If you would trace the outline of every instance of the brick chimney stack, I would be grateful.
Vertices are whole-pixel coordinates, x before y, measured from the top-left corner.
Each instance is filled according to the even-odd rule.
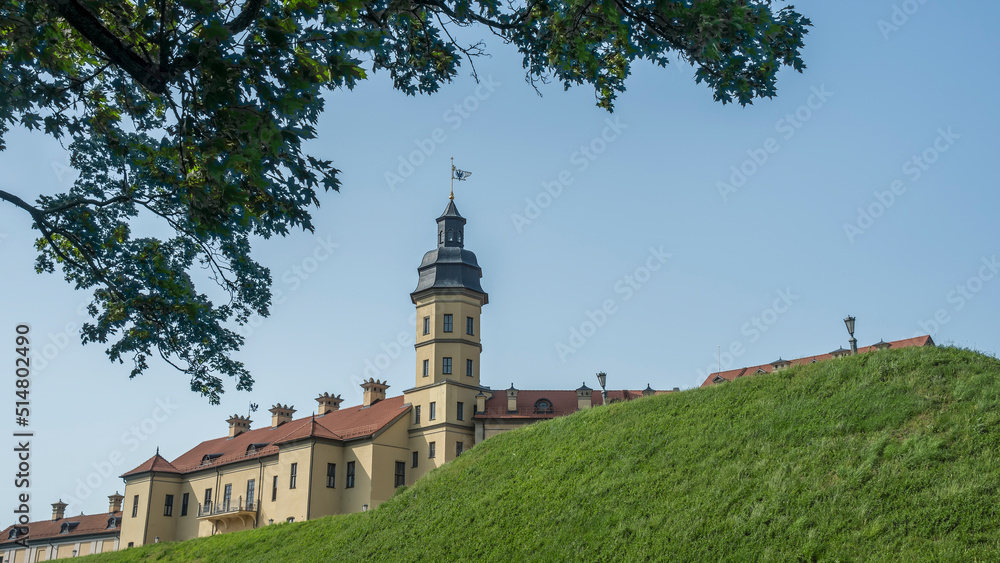
[[[122,510],[122,505],[124,496],[120,494],[116,491],[113,495],[109,495],[109,513],[117,512]]]
[[[65,510],[68,505],[60,500],[56,503],[52,503],[52,520],[54,521],[59,520],[63,518],[65,514]]]
[[[279,403],[272,407],[269,411],[272,415],[272,428],[291,421],[293,415],[296,411],[293,406],[287,405],[282,405]]]
[[[506,390],[507,396],[507,412],[512,413],[517,412],[518,409],[517,404],[517,400],[518,390],[514,387],[512,382],[511,387]]]
[[[592,396],[593,390],[583,383],[576,391],[578,402],[578,410],[584,410],[592,407]]]
[[[369,406],[381,400],[384,400],[386,396],[386,391],[390,386],[385,382],[370,378],[369,380],[362,383],[361,386],[364,390],[363,402],[364,406]]]
[[[239,415],[234,415],[227,420],[229,424],[229,437],[231,438],[235,437],[244,432],[249,431],[252,420],[248,417],[243,417]]]
[[[339,395],[331,395],[325,392],[316,398],[318,405],[318,414],[321,415],[334,411],[339,410],[339,407],[343,400]]]

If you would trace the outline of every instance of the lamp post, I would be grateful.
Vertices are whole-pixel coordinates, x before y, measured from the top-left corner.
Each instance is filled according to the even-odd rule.
[[[857,341],[854,337],[855,323],[856,319],[852,316],[849,316],[843,320],[851,337],[849,341],[852,355],[856,355],[858,353],[857,346]]]
[[[606,381],[607,375],[604,371],[596,373],[602,392],[602,405],[607,404],[607,400]]]

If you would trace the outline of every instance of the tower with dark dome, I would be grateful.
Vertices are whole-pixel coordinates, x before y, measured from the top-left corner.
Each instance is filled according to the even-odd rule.
[[[405,401],[413,406],[413,423],[410,430],[411,448],[415,453],[417,464],[415,477],[452,459],[474,444],[474,416],[477,394],[481,391],[479,362],[481,350],[480,319],[482,306],[488,303],[488,295],[481,286],[482,271],[473,252],[465,248],[466,220],[459,212],[453,200],[449,200],[447,207],[437,221],[437,247],[425,254],[418,269],[419,279],[410,299],[417,308],[415,386],[405,391]]]

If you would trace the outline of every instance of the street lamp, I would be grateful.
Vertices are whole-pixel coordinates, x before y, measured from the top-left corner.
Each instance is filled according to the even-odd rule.
[[[606,404],[607,402],[606,379],[608,375],[604,372],[599,372],[596,374],[602,391],[602,405]]]
[[[856,355],[858,353],[857,346],[857,341],[854,337],[855,324],[856,318],[849,316],[843,320],[851,337],[849,341],[850,343],[852,355]]]

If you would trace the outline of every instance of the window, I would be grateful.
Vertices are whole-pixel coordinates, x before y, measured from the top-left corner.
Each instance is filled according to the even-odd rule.
[[[167,494],[165,497],[164,512],[164,516],[172,516],[173,507],[174,495]]]
[[[188,511],[189,493],[184,493],[182,496],[181,508],[181,512],[180,516],[186,516]]]
[[[405,485],[405,462],[399,461],[395,461],[395,477],[394,486],[398,488],[399,487]]]
[[[471,359],[467,359],[466,364],[466,375],[472,377],[473,375],[473,360]]]
[[[272,491],[271,500],[275,502],[277,494],[278,486],[278,477],[276,474],[273,478]]]
[[[456,442],[456,456],[460,456],[463,452],[464,447],[464,443],[460,441]]]
[[[459,420],[464,420],[464,403],[462,402],[458,402],[457,405],[456,414],[456,418]]]
[[[418,467],[418,452],[414,451],[413,453],[412,451],[412,467],[414,468]]]
[[[231,504],[232,488],[232,484],[227,484],[224,486],[223,505],[223,511],[229,511]]]
[[[414,411],[414,424],[418,424],[420,423],[421,407],[420,405],[416,405]]]
[[[326,488],[335,488],[336,464],[332,463],[327,463],[327,471]]]
[[[106,530],[107,529],[113,529],[118,527],[119,523],[118,518],[116,517],[112,517],[108,519]],[[0,558],[0,563],[2,563],[2,558]]]
[[[204,512],[209,513],[211,507],[213,498],[212,495],[212,488],[206,488],[204,495],[204,508],[205,508]]]
[[[422,364],[423,370],[423,377],[428,377],[429,375],[429,361],[428,359],[424,359]]]
[[[535,402],[534,407],[536,414],[552,414],[553,410],[552,403],[548,400],[543,398]]]
[[[297,471],[297,463],[291,463],[290,474],[289,489],[296,489]]]
[[[133,503],[131,517],[133,518],[137,517],[139,499],[139,495],[135,495],[133,499]]]
[[[355,461],[349,461],[347,463],[346,488],[353,488],[355,485]]]
[[[430,334],[430,318],[429,316],[425,316],[424,318],[423,316],[423,334],[426,335]]]
[[[474,335],[474,321],[473,317],[467,317],[466,324],[466,333],[469,335]]]
[[[453,331],[453,314],[444,314],[444,321],[443,332],[449,333]]]
[[[127,547],[130,548],[134,547],[134,542],[128,542]]]
[[[428,419],[431,420],[435,420],[436,418],[436,402],[430,402],[429,407],[429,414]]]
[[[255,479],[250,479],[247,483],[246,495],[246,499],[245,510],[253,510],[255,499]]]
[[[294,517],[288,517],[286,520],[287,523],[294,523],[295,519]]]
[[[428,458],[434,458],[436,453],[436,442],[432,441],[430,442],[429,443],[429,448],[428,452],[429,452]]]
[[[454,233],[452,229],[448,229],[447,232],[447,236],[446,240],[449,242],[452,242],[454,238]]]
[[[452,373],[452,357],[446,357],[442,359],[442,373],[447,375]]]

